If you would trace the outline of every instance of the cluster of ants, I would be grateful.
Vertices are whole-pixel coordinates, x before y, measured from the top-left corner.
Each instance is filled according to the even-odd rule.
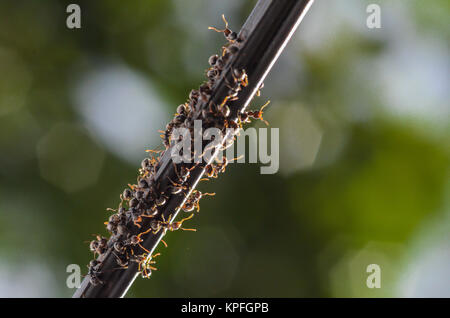
[[[220,162],[187,164],[188,163],[173,164],[176,176],[174,180],[169,180],[169,184],[162,189],[161,182],[157,182],[155,176],[163,153],[173,145],[172,134],[175,128],[186,128],[193,132],[194,126],[194,120],[201,120],[204,128],[215,127],[224,131],[230,127],[237,133],[244,123],[249,123],[251,119],[258,119],[263,120],[263,109],[267,104],[257,111],[240,112],[234,120],[230,115],[231,111],[227,103],[236,100],[239,92],[248,85],[248,78],[244,69],[232,69],[232,79],[231,83],[222,74],[226,66],[231,59],[241,48],[243,41],[237,34],[229,29],[226,19],[222,16],[225,23],[225,29],[219,30],[213,27],[208,28],[223,33],[228,42],[223,48],[221,56],[213,54],[208,61],[210,65],[206,72],[207,81],[200,86],[198,90],[191,91],[187,102],[178,106],[174,118],[166,127],[161,136],[165,147],[164,151],[147,150],[149,153],[160,154],[151,156],[142,161],[137,183],[126,188],[120,196],[121,201],[117,210],[107,209],[114,212],[105,223],[107,231],[111,233],[110,239],[100,236],[90,242],[90,249],[95,255],[102,255],[110,251],[114,254],[118,267],[125,269],[132,262],[138,263],[138,269],[144,278],[149,278],[154,267],[152,259],[160,254],[153,255],[142,244],[144,235],[177,230],[196,231],[195,229],[182,228],[182,223],[193,217],[194,213],[178,222],[173,222],[172,213],[166,221],[161,211],[168,202],[171,196],[182,192],[187,193],[189,189],[186,183],[193,169],[202,164],[207,178],[217,178],[219,174],[224,172],[229,160],[224,156]],[[192,190],[187,198],[179,208],[186,212],[192,212],[200,209],[199,202],[201,198],[207,195],[213,196],[215,193],[203,193],[198,190]],[[210,101],[213,85],[222,79],[227,80],[228,94],[221,103],[217,104]],[[102,284],[101,275],[102,262],[96,259],[90,261],[88,274],[92,285]]]

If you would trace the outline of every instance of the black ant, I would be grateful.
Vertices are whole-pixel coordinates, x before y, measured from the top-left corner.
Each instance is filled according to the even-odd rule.
[[[184,103],[186,104],[181,104],[177,107],[176,114],[177,115],[182,115],[187,116],[189,112],[188,105],[188,104]]]
[[[170,215],[168,220],[166,221],[163,214],[161,217],[162,217],[162,221],[157,221],[155,220],[151,222],[151,224],[150,228],[146,231],[139,234],[138,237],[139,237],[148,233],[153,230],[153,234],[157,234],[162,228],[164,232],[168,230],[171,231],[175,231],[181,229],[185,231],[196,231],[196,229],[189,229],[183,228],[181,227],[183,223],[187,220],[191,219],[193,217],[193,213],[189,217],[185,218],[180,221],[171,223],[171,221],[172,215]]]
[[[214,27],[208,27],[208,29],[213,30],[220,33],[224,33],[225,38],[231,43],[233,43],[237,38],[237,33],[233,31],[228,28],[228,23],[224,15],[222,15],[222,18],[225,23],[225,29],[221,30],[218,29]]]
[[[171,141],[171,136],[176,124],[173,122],[171,122],[166,125],[166,130],[164,131],[158,130],[163,134],[159,136],[163,139],[163,143],[166,148],[166,149],[170,147]]]
[[[220,57],[216,54],[213,54],[215,55],[210,56],[208,60],[208,62],[211,66],[215,66],[219,58]]]
[[[172,184],[170,187],[169,185],[169,189],[172,194],[177,194],[183,191],[188,189],[187,186],[185,186],[179,183],[177,183],[172,180],[168,177],[168,179]]]
[[[219,173],[224,173],[228,164],[229,163],[236,160],[238,160],[243,157],[242,156],[229,160],[228,160],[226,156],[222,156],[222,161],[219,162],[216,158],[216,163],[212,163],[206,166],[205,169],[205,173],[206,173],[208,177],[217,178]]]
[[[162,195],[158,197],[155,201],[156,206],[161,206],[165,205],[165,204],[167,201],[165,196],[163,195]]]
[[[196,167],[195,165],[190,168],[187,167],[183,165],[181,165],[180,170],[179,172],[175,163],[173,163],[174,169],[179,181],[182,183],[186,181],[189,177],[190,176],[190,172]]]
[[[120,220],[121,219],[119,215],[115,214],[114,214],[110,216],[109,221],[103,223],[106,225],[106,229],[110,232],[115,234],[117,231],[117,225],[119,224]]]
[[[128,266],[128,259],[129,259],[128,255],[124,256],[125,251],[121,254],[117,255],[117,254],[113,252],[114,256],[116,257],[116,261],[119,266],[124,269],[126,269]]]
[[[170,215],[168,221],[162,224],[165,230],[174,231],[181,229],[181,230],[188,231],[196,231],[196,229],[189,229],[183,228],[181,227],[184,221],[191,219],[193,216],[193,214],[192,213],[189,217],[185,218],[180,221],[174,222],[171,223],[171,219],[172,215]],[[164,220],[164,216],[162,216],[163,218],[163,222]]]
[[[159,253],[155,254],[150,257],[147,256],[150,254],[145,254],[136,257],[135,260],[139,263],[138,270],[141,274],[143,278],[150,278],[152,269],[153,270],[157,270],[158,269],[150,265],[157,263],[152,259],[162,254]]]
[[[138,245],[141,248],[148,253],[150,252],[140,244],[143,240],[140,237],[140,235],[132,235],[131,237],[127,239],[122,242],[123,246],[134,246]]]
[[[95,253],[94,254],[98,253],[100,255],[107,251],[107,244],[108,240],[104,237],[99,236],[101,235],[96,235],[96,240],[91,241],[90,244],[90,250]]]
[[[250,122],[250,119],[248,118],[258,119],[262,121],[267,125],[269,125],[269,123],[265,120],[263,118],[263,112],[264,108],[268,106],[270,103],[270,101],[268,101],[257,111],[252,111],[244,112],[239,115],[240,120],[242,123],[246,123]]]
[[[204,196],[213,196],[216,194],[214,193],[203,193],[198,190],[194,190],[188,198],[182,208],[185,212],[190,212],[196,208],[198,213],[200,211],[200,207],[199,202],[200,204],[200,199]]]
[[[240,84],[244,87],[248,86],[248,75],[247,75],[245,70],[243,69],[233,69],[233,78],[236,82]]]
[[[127,188],[127,189],[124,190],[122,196],[123,199],[129,201],[127,200],[131,200],[133,196],[133,194],[131,190]]]
[[[126,250],[126,246],[120,241],[116,241],[118,242],[115,242],[113,246],[114,250],[120,254],[124,254]]]
[[[155,158],[151,157],[153,158],[146,158],[141,162],[141,166],[140,173],[143,174],[144,177],[151,172],[153,172],[153,171],[156,166],[158,162]],[[149,152],[149,150],[146,151]]]
[[[99,284],[103,284],[99,277],[101,273],[96,268],[99,264],[99,262],[95,260],[92,260],[89,267],[88,274],[86,274],[90,276],[90,283],[94,286],[98,285]]]

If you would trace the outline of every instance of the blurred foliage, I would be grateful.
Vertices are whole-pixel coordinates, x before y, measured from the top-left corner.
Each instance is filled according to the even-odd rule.
[[[128,296],[151,297],[214,296],[219,297],[259,297],[384,296],[398,295],[396,280],[405,255],[412,249],[411,242],[422,226],[434,218],[440,218],[448,209],[449,125],[447,104],[439,126],[425,117],[391,116],[389,103],[372,72],[392,45],[389,28],[395,28],[396,10],[385,12],[387,29],[365,30],[365,2],[346,1],[344,8],[326,13],[338,26],[320,30],[319,47],[311,46],[306,34],[312,31],[314,19],[320,19],[326,6],[316,3],[268,78],[261,98],[254,105],[269,97],[272,101],[267,117],[273,127],[279,127],[282,136],[281,153],[293,153],[293,163],[304,149],[290,149],[288,139],[320,140],[314,162],[301,168],[292,167],[281,157],[282,173],[260,176],[258,164],[231,165],[220,179],[201,185],[201,189],[218,195],[203,200],[200,214],[188,225],[199,228],[198,233],[170,233],[166,238],[169,249],[160,248],[157,268],[150,281],[137,279]],[[67,263],[87,264],[91,256],[86,243],[93,233],[105,233],[103,223],[108,216],[105,208],[117,206],[122,188],[135,179],[138,162],[127,161],[102,143],[85,123],[74,92],[86,74],[99,65],[121,63],[147,80],[146,84],[156,89],[169,114],[186,98],[189,90],[202,82],[208,56],[220,49],[224,38],[206,29],[210,25],[221,25],[220,15],[225,12],[235,30],[244,22],[255,1],[126,1],[76,1],[82,7],[82,29],[72,30],[65,27],[67,1],[2,0],[0,4],[0,187],[0,270],[10,277],[8,281],[0,281],[1,296],[71,296],[73,292],[65,286]],[[448,45],[448,1],[433,1],[433,6],[421,1],[399,1],[401,16],[423,32],[417,38],[432,36]],[[366,265],[379,262],[389,277],[381,291],[365,288]],[[309,116],[295,119],[300,127],[317,127],[296,136],[296,128],[285,124],[293,106]],[[42,268],[47,274],[26,276],[28,281],[18,279],[30,267]],[[157,144],[139,145],[143,159],[146,149]],[[345,1],[334,0],[334,10]],[[353,19],[344,13],[352,7]],[[410,91],[412,101],[419,92]],[[156,133],[165,123],[151,129]]]

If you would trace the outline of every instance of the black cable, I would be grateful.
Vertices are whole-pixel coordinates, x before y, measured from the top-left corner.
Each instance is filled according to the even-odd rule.
[[[214,86],[207,104],[212,101],[218,106],[229,94],[229,80],[233,79],[233,69],[244,70],[248,76],[248,85],[239,92],[237,100],[227,103],[231,109],[231,118],[237,118],[238,114],[246,108],[260,87],[264,79],[279,56],[293,33],[314,0],[259,0],[239,33],[239,38],[243,39],[240,48],[223,70],[222,80],[218,81]],[[131,261],[126,269],[120,268],[117,264],[116,257],[113,252],[113,248],[110,248],[97,259],[102,263],[100,279],[103,283],[94,285],[90,281],[89,274],[84,280],[73,296],[74,298],[87,297],[91,298],[106,297],[123,297],[137,276],[138,272],[138,264]],[[191,171],[186,183],[190,190],[186,193],[172,195],[160,211],[166,221],[172,214],[172,220],[175,219],[186,198],[195,187],[205,172],[205,165],[199,165]],[[155,178],[163,188],[169,185],[169,180],[175,180],[176,174],[170,151],[165,151],[160,160],[156,171]],[[160,231],[155,234],[151,232],[147,234],[141,244],[152,253],[156,248],[166,231]]]

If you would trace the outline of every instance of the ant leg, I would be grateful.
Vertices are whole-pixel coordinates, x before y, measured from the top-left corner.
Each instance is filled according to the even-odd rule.
[[[163,151],[161,150],[156,150],[149,149],[145,150],[145,152],[150,153],[159,153]]]
[[[196,229],[192,229],[188,228],[190,229],[184,228],[180,228],[181,230],[186,231],[192,231],[196,232],[198,230]]]
[[[218,157],[215,158],[215,160],[217,164],[221,164],[224,163],[224,157],[225,157],[224,155],[221,159],[221,160],[220,162]]]
[[[186,190],[186,187],[181,184],[177,183],[170,179],[172,178],[168,177],[169,181],[171,182],[173,186],[179,187],[185,190]]]
[[[160,226],[158,229],[153,231],[152,233],[156,235],[158,233],[160,233],[158,232],[162,229],[161,228]],[[151,231],[151,228],[150,229]]]
[[[267,107],[270,103],[272,101],[268,100],[260,109],[261,113],[263,111],[265,107]]]
[[[139,243],[138,242],[138,246],[142,248],[142,249],[148,253],[150,253],[150,251],[145,248]]]
[[[258,112],[259,114],[259,119],[263,121],[266,125],[270,125],[269,124],[266,120],[263,119],[263,112],[264,108],[268,106],[270,104],[270,100],[268,101],[262,106]]]
[[[193,212],[190,216],[185,218],[180,221],[180,226],[182,225],[184,221],[186,221],[190,219],[194,216],[194,214]],[[195,229],[189,229],[181,228],[181,227],[179,228],[185,231],[198,231]]]
[[[185,218],[184,218],[180,221],[178,221],[182,224],[185,220],[186,221],[190,219],[195,215],[193,214],[191,214],[191,215]]]
[[[133,221],[133,224],[137,226],[139,228],[141,228],[141,225],[136,222],[142,222],[142,219],[140,215],[139,218],[137,220]]]
[[[151,226],[149,229],[144,232],[139,233],[137,237],[141,240],[141,236],[146,234],[150,232],[152,230]]]
[[[241,156],[228,160],[228,163],[239,160],[240,159],[244,157],[244,155],[241,155]]]

